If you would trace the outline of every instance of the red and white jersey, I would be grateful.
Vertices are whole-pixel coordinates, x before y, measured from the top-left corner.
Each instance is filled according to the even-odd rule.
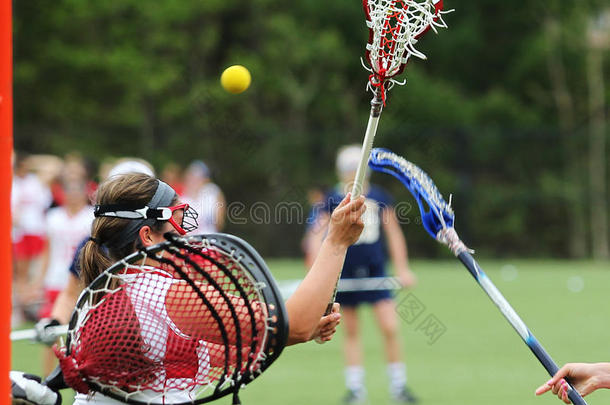
[[[195,389],[199,387],[194,385],[194,380],[205,381],[210,369],[210,356],[205,342],[201,340],[194,340],[180,330],[168,315],[165,303],[167,293],[172,285],[186,282],[175,278],[161,270],[150,267],[144,267],[151,272],[141,272],[123,275],[120,277],[128,283],[125,292],[129,298],[140,325],[143,341],[149,348],[144,355],[154,362],[162,364],[163,360],[174,361],[179,358],[186,364],[182,369],[182,375],[169,375],[167,370],[161,369],[152,385],[162,386],[166,385],[182,387],[180,389],[170,389],[165,394],[146,389],[134,394],[129,398],[140,401],[171,404],[191,401],[195,399]],[[96,404],[103,405],[123,404],[96,392],[90,399],[87,395],[76,394],[74,405],[80,405]],[[185,345],[194,347],[190,355],[185,353]]]
[[[11,208],[13,220],[13,240],[17,241],[24,235],[44,235],[45,213],[52,203],[52,196],[49,188],[42,183],[35,174],[29,174],[24,177],[14,176],[12,181],[11,204]]]
[[[64,207],[56,207],[49,210],[46,217],[46,233],[48,242],[49,256],[49,260],[44,283],[46,289],[62,290],[68,282],[69,276],[69,268],[76,250],[80,242],[91,233],[91,225],[94,218],[93,207],[86,206],[74,215],[70,215]]]

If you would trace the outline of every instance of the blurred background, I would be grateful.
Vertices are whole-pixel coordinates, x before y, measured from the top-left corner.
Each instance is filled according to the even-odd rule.
[[[360,1],[349,0],[289,2],[272,0],[138,1],[29,0],[14,2],[14,144],[18,155],[30,157],[28,166],[52,192],[68,163],[78,159],[88,181],[99,182],[108,163],[129,155],[150,161],[159,176],[180,187],[191,161],[202,160],[227,201],[223,230],[248,240],[276,268],[278,278],[293,279],[303,276],[302,242],[313,191],[328,189],[336,184],[335,155],[341,145],[362,142],[372,95],[365,90],[368,74],[360,64],[368,34]],[[560,362],[608,358],[607,301],[603,287],[609,283],[608,102],[610,91],[610,8],[607,1],[549,0],[545,2],[446,1],[445,8],[456,10],[444,18],[450,28],[427,33],[417,45],[429,60],[412,59],[405,71],[406,85],[390,91],[374,145],[388,148],[420,166],[432,177],[446,198],[452,193],[458,233],[487,263],[491,275],[525,319]],[[371,180],[392,192],[420,286],[414,292],[447,327],[447,334],[433,346],[417,334],[415,325],[403,324],[415,388],[428,404],[520,403],[554,403],[553,399],[533,399],[533,389],[546,380],[544,372],[447,250],[431,240],[419,224],[419,212],[409,193],[395,180],[375,173]],[[310,345],[286,355],[286,374],[272,370],[251,388],[251,403],[276,403],[265,396],[279,385],[293,387],[277,398],[277,403],[336,403],[342,392],[340,342],[324,346]],[[238,96],[224,91],[218,81],[223,70],[236,63],[249,68],[253,85]],[[39,367],[37,355],[30,359],[22,342],[13,350],[14,366]],[[321,352],[326,353],[321,373],[301,362]],[[373,330],[368,353],[380,358]],[[498,335],[475,335],[483,323]],[[455,397],[438,387],[458,375],[448,389]],[[61,194],[52,193],[54,204],[61,205]],[[384,403],[380,393],[373,403]]]
[[[335,151],[343,144],[362,141],[371,95],[364,90],[368,75],[359,64],[368,35],[359,1],[285,3],[270,0],[181,2],[108,1],[102,4],[64,0],[51,2],[33,0],[14,4],[15,45],[15,146],[18,151],[59,155],[77,151],[97,166],[108,156],[137,156],[148,160],[160,171],[171,162],[183,167],[194,159],[204,159],[229,201],[242,201],[248,208],[255,202],[306,201],[306,189],[319,184],[333,186]],[[376,145],[387,147],[413,161],[429,173],[445,195],[453,193],[460,231],[465,240],[486,254],[503,255],[608,258],[606,126],[608,83],[608,20],[600,1],[567,1],[527,2],[518,7],[487,0],[475,0],[462,3],[447,1],[446,8],[457,8],[446,19],[451,28],[424,36],[419,45],[429,61],[413,60],[406,69],[407,86],[392,89],[380,125]],[[256,235],[256,246],[267,256],[297,255],[301,228],[292,224],[253,224],[249,221],[226,229],[250,237]],[[233,63],[245,65],[254,76],[250,90],[238,96],[227,94],[219,85],[220,72]],[[409,241],[420,255],[435,256],[444,249],[429,242],[423,232],[410,232]],[[409,200],[397,182],[380,178],[398,197]]]

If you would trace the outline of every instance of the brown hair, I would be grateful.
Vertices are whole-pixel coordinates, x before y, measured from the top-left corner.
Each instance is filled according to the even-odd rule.
[[[80,254],[81,279],[86,286],[112,264],[141,247],[141,240],[137,235],[126,243],[117,237],[134,220],[101,216],[95,218],[92,225],[91,238],[84,246]],[[112,177],[101,185],[97,192],[96,205],[120,204],[137,205],[146,206],[153,197],[159,185],[158,180],[145,174],[135,173]],[[160,232],[165,221],[155,221],[151,228],[155,231]]]

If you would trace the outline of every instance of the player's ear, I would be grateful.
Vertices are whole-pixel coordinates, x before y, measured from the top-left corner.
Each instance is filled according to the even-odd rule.
[[[155,244],[152,235],[153,232],[150,226],[146,225],[142,227],[141,227],[138,233],[139,236],[141,241],[145,248],[146,247],[151,246]]]

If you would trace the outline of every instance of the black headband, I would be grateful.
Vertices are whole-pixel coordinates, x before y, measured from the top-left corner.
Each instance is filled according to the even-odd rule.
[[[161,180],[157,180],[158,184],[155,193],[152,198],[145,206],[130,204],[118,204],[96,205],[94,212],[95,217],[112,217],[133,220],[120,232],[118,236],[107,242],[108,245],[113,245],[121,248],[135,240],[138,232],[143,226],[152,226],[158,220],[167,220],[171,218],[171,211],[163,208],[170,206],[176,197],[176,192],[167,184]]]

